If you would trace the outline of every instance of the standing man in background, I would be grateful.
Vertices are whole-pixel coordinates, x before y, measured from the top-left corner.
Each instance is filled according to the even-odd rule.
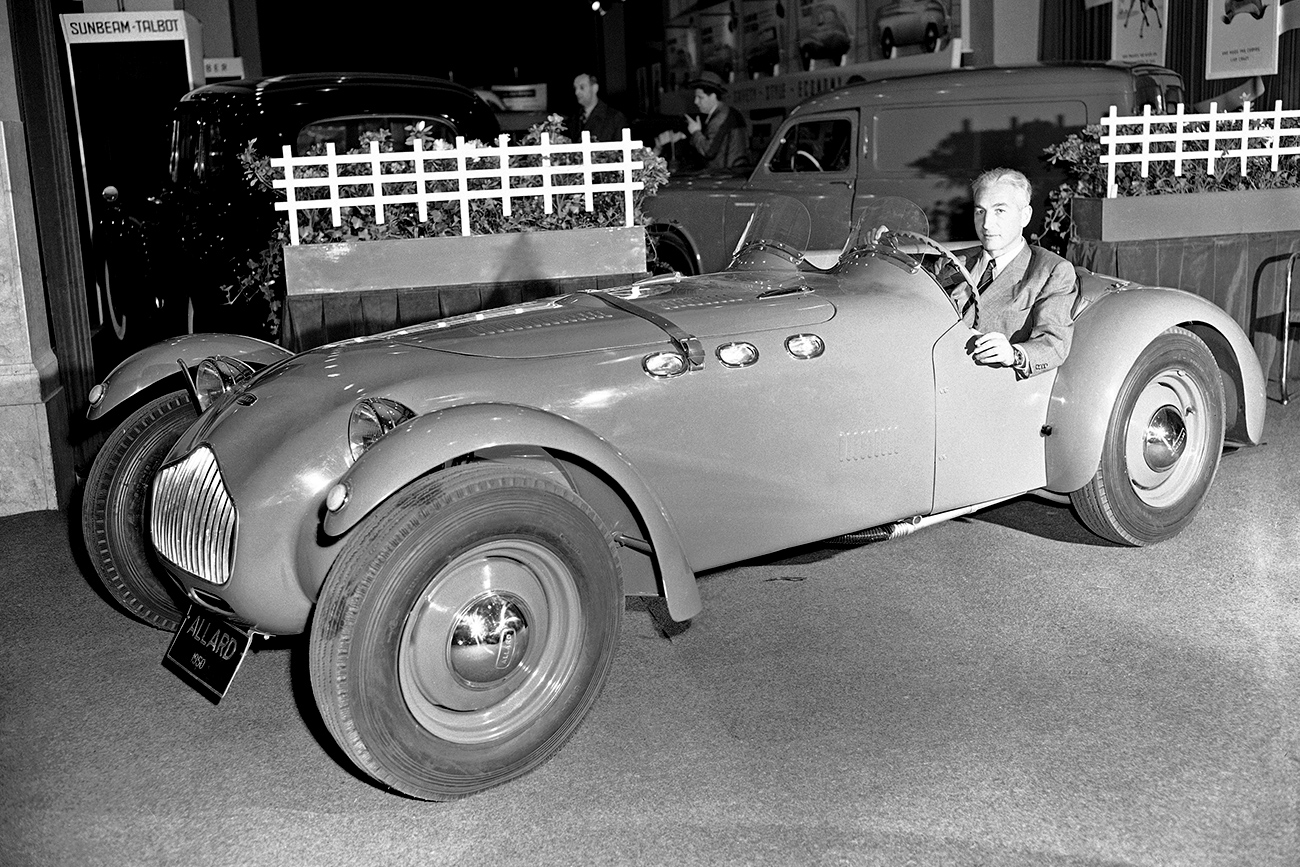
[[[591,140],[605,142],[618,141],[622,140],[622,131],[628,124],[626,117],[620,112],[599,98],[599,82],[596,76],[588,73],[581,73],[574,78],[574,93],[579,106],[579,112],[574,118],[570,130],[573,141],[580,141],[582,129],[589,131]]]
[[[656,137],[656,152],[661,151],[663,147],[688,138],[694,154],[706,170],[723,170],[745,165],[748,160],[748,146],[746,140],[746,124],[740,113],[721,100],[727,89],[720,76],[712,71],[704,71],[694,80],[687,82],[686,86],[695,90],[694,104],[703,117],[686,116],[687,132],[665,131]]]

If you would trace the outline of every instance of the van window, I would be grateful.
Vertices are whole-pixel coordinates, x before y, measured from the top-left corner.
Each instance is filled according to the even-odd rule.
[[[422,121],[431,130],[434,137],[453,142],[456,133],[453,127],[444,120],[439,118],[404,116],[371,116],[343,117],[319,120],[305,126],[298,133],[295,145],[295,153],[304,154],[310,146],[333,142],[338,154],[362,147],[362,135],[387,132],[396,151],[413,149],[405,143],[412,133],[407,129]]]
[[[1178,105],[1186,102],[1181,79],[1176,73],[1152,74],[1135,74],[1135,104],[1132,110],[1134,114],[1141,114],[1145,106],[1150,105],[1152,114],[1173,113]]]
[[[1080,132],[1088,119],[1084,102],[1059,101],[1043,103],[957,104],[880,110],[875,118],[874,163],[879,174],[912,177],[923,174],[938,175],[965,182],[983,170],[999,166],[1012,166],[1032,175],[1032,168],[1040,165],[1044,147],[1061,141],[1070,134]]]
[[[768,169],[775,173],[804,172],[844,172],[850,168],[854,141],[851,121],[846,117],[809,119],[795,124],[786,129],[768,164]]]

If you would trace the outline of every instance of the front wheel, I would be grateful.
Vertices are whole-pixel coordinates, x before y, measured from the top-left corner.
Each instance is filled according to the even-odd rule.
[[[175,391],[150,401],[122,422],[106,439],[91,467],[85,483],[82,504],[82,532],[86,547],[102,585],[128,612],[160,630],[175,631],[179,626],[183,611],[178,596],[154,554],[148,538],[149,489],[154,475],[173,445],[197,417],[186,391]]]
[[[623,604],[619,567],[609,535],[594,512],[573,493],[547,480],[493,464],[459,467],[418,481],[370,514],[346,541],[323,586],[311,627],[311,684],[324,721],[343,750],[362,771],[391,788],[417,798],[444,800],[466,796],[526,773],[555,755],[592,706],[609,673],[619,632]]]
[[[1183,328],[1173,327],[1156,338],[1138,357],[1119,392],[1109,422],[1099,467],[1091,482],[1069,496],[1082,522],[1100,536],[1122,544],[1144,546],[1173,537],[1189,523],[1199,509],[1217,470],[1224,438],[1224,388],[1215,359],[1203,340]]]

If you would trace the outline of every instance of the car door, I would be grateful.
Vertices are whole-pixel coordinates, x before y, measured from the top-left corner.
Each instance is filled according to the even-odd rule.
[[[809,250],[840,252],[850,229],[858,163],[862,149],[858,113],[856,109],[792,117],[782,126],[740,196],[734,197],[725,216],[725,239],[729,249],[734,248],[755,206],[768,194],[788,195],[801,201],[807,208],[812,219],[812,236],[809,242]]]
[[[1046,484],[1045,450],[1048,433],[1044,428],[1056,370],[1020,380],[1012,369],[978,365],[971,359],[969,346],[978,333],[957,320],[953,310],[954,325],[934,346],[935,408],[935,484],[933,509],[935,513],[1038,489]]]

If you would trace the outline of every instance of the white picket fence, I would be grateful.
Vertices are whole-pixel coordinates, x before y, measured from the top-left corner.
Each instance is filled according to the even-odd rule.
[[[1181,176],[1184,163],[1205,161],[1207,173],[1214,174],[1218,164],[1238,160],[1240,174],[1246,175],[1248,157],[1270,157],[1272,171],[1277,171],[1281,156],[1300,154],[1300,110],[1282,111],[1280,99],[1272,111],[1253,111],[1247,101],[1240,112],[1219,112],[1212,102],[1209,113],[1185,114],[1181,103],[1173,115],[1152,115],[1148,105],[1141,116],[1118,116],[1114,105],[1108,115],[1100,120],[1104,128],[1100,141],[1104,150],[1099,160],[1108,166],[1108,198],[1117,197],[1116,166],[1125,163],[1140,163],[1142,177],[1149,177],[1149,166],[1154,163],[1173,163],[1175,176]],[[1199,149],[1186,149],[1188,143],[1204,143]],[[1191,129],[1194,124],[1207,124],[1207,130]],[[1138,128],[1137,132],[1119,132],[1120,128]]]
[[[509,136],[502,133],[496,146],[467,146],[464,138],[458,135],[452,148],[426,151],[418,138],[412,151],[380,153],[378,141],[371,141],[369,154],[336,154],[334,143],[327,143],[325,156],[294,156],[286,144],[282,157],[270,159],[271,166],[281,170],[284,176],[273,180],[274,187],[285,191],[285,200],[275,202],[275,210],[288,212],[291,245],[300,243],[299,213],[329,209],[334,227],[340,226],[342,207],[374,207],[377,223],[384,224],[386,207],[415,203],[421,223],[428,219],[429,203],[458,200],[462,235],[471,235],[469,204],[474,199],[499,199],[504,216],[511,216],[513,199],[541,196],[545,215],[553,213],[553,198],[582,194],[586,211],[593,211],[593,193],[622,192],[626,227],[634,224],[633,192],[645,186],[632,175],[644,162],[632,159],[633,151],[644,146],[624,128],[621,142],[591,142],[589,132],[583,131],[579,142],[553,143],[544,131],[539,145],[508,145]],[[302,199],[299,192],[311,189],[328,189],[326,198]],[[552,159],[563,154],[580,154],[579,163],[558,165]],[[541,177],[541,186],[513,185],[514,179]],[[520,157],[540,156],[541,166],[519,166]],[[593,162],[594,153],[616,153],[618,160]],[[455,189],[431,190],[438,181],[454,181]],[[470,189],[470,181],[485,180],[487,189]],[[605,177],[616,172],[619,180],[595,180],[594,175]],[[322,177],[303,176],[309,170],[325,173]],[[414,185],[414,192],[396,190],[401,185]],[[359,172],[340,173],[342,168],[361,167]],[[489,168],[470,168],[471,162],[493,166]],[[395,168],[408,163],[408,171]]]

